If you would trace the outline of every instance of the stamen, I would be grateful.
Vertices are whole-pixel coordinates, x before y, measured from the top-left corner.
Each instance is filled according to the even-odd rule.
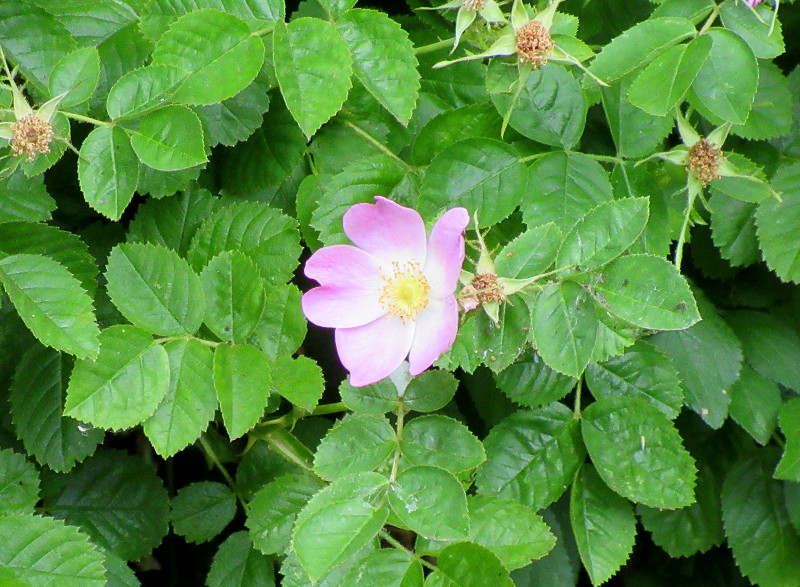
[[[480,303],[495,302],[500,302],[504,300],[506,296],[503,292],[502,288],[498,281],[497,275],[492,273],[482,273],[476,275],[469,285],[475,290],[475,296]]]
[[[463,4],[466,9],[470,11],[475,11],[482,10],[485,6],[486,0],[463,0]]]
[[[545,65],[555,45],[547,28],[540,22],[534,19],[528,22],[516,31],[516,51],[521,61],[531,63],[535,69]]]
[[[415,320],[418,313],[428,305],[428,294],[430,290],[429,282],[423,273],[420,264],[414,260],[403,263],[395,261],[392,265],[391,274],[381,276],[386,285],[383,286],[379,300],[386,309],[388,314],[399,317],[404,324],[411,320]]]
[[[32,161],[39,154],[47,154],[50,150],[50,144],[53,139],[53,132],[51,123],[40,118],[36,114],[32,113],[25,116],[11,125],[12,136],[11,145],[12,152],[17,155],[26,155],[28,161]]]
[[[705,139],[701,139],[692,147],[690,151],[688,168],[705,187],[712,180],[720,177],[719,170],[722,157],[722,152],[720,148],[715,146]]]

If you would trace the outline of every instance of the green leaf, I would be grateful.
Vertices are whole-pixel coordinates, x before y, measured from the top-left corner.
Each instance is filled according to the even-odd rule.
[[[779,419],[781,430],[786,440],[787,445],[782,457],[775,470],[774,475],[775,479],[783,479],[800,483],[800,399],[794,398],[781,407]]]
[[[579,572],[582,566],[573,535],[569,526],[567,507],[560,507],[556,509],[550,508],[543,511],[542,515],[545,521],[550,527],[557,539],[555,546],[547,556],[521,569],[514,571],[511,575],[516,585],[535,585],[539,587],[561,587],[565,585],[577,585]],[[560,503],[566,506],[566,499]]]
[[[614,199],[611,185],[607,173],[596,161],[581,153],[557,151],[539,158],[529,168],[529,191],[521,206],[524,222],[531,227],[553,222],[563,231],[569,229],[576,220],[600,204]]]
[[[800,391],[800,375],[792,358],[795,352],[800,353],[800,335],[785,321],[765,312],[747,310],[740,310],[726,314],[727,321],[741,342],[747,362],[758,372],[769,379],[796,391]]]
[[[152,63],[173,66],[185,71],[184,78],[171,98],[175,102],[187,104],[213,104],[235,96],[254,80],[264,62],[264,47],[261,38],[250,34],[250,30],[246,23],[235,16],[218,10],[201,9],[180,17],[157,42],[152,57]]]
[[[220,200],[204,189],[194,187],[173,197],[162,200],[150,198],[137,208],[136,215],[129,227],[127,237],[129,241],[154,243],[175,250],[182,256],[186,255],[192,238],[199,227],[219,206]]]
[[[201,164],[190,168],[172,172],[160,171],[146,165],[140,165],[139,176],[139,180],[137,190],[142,195],[149,194],[155,198],[162,198],[173,194],[180,191],[189,190],[205,168],[205,164]]]
[[[223,344],[216,348],[214,355],[213,372],[214,383],[224,423],[231,440],[240,437],[253,427],[263,415],[270,393],[271,378],[269,360],[261,351],[250,345],[231,346]]]
[[[115,247],[109,255],[106,269],[107,289],[112,302],[133,324],[154,334],[167,335],[179,335],[192,334],[198,330],[203,319],[203,312],[205,304],[201,279],[192,270],[188,263],[174,251],[157,245],[140,243],[123,243]]]
[[[586,447],[600,476],[615,492],[636,502],[655,507],[670,509],[683,507],[694,502],[694,487],[697,470],[691,456],[682,446],[680,435],[664,414],[643,399],[623,397],[613,397],[598,400],[582,412],[581,429]]]
[[[133,197],[138,182],[139,166],[137,157],[125,132],[121,128],[101,126],[92,131],[82,143],[78,163],[78,174],[81,189],[88,204],[94,209],[113,220],[119,220]]]
[[[205,297],[206,305],[203,320],[212,332],[222,340],[237,343],[244,343],[259,323],[266,304],[266,294],[262,278],[256,264],[246,255],[238,251],[225,251],[211,260],[204,268],[200,276]]]
[[[762,445],[767,445],[777,427],[778,415],[782,403],[780,390],[775,383],[753,370],[749,366],[744,365],[737,380],[728,390],[731,400],[729,411],[732,418],[749,433],[754,440]]]
[[[96,543],[126,560],[139,560],[159,544],[168,531],[169,509],[169,498],[166,490],[152,467],[143,460],[120,451],[101,451],[77,467],[58,487],[53,486],[53,493],[45,496],[45,506],[52,515],[80,528]]]
[[[784,281],[800,282],[800,243],[795,237],[794,228],[800,220],[800,163],[790,163],[779,166],[771,182],[773,189],[782,194],[782,199],[770,198],[763,200],[759,205],[756,216],[757,235],[764,259],[769,267]]]
[[[533,351],[522,355],[522,359],[507,368],[494,377],[500,390],[514,402],[527,407],[536,407],[548,404],[561,399],[575,387],[576,379],[555,371],[545,364],[537,352]]]
[[[388,479],[376,473],[366,472],[340,478],[314,496],[298,515],[294,527],[292,543],[299,561],[311,580],[315,581],[337,566],[342,564],[370,543],[383,526],[389,513],[387,508],[380,508],[376,505],[388,488]]]
[[[671,116],[654,116],[633,105],[628,98],[628,92],[634,79],[634,73],[607,87],[601,88],[601,97],[610,132],[619,155],[623,157],[632,158],[644,157],[655,152],[674,128],[675,122]]]
[[[154,343],[150,334],[140,329],[126,325],[116,325],[105,329],[100,335],[100,352],[95,360],[83,359],[76,361],[69,383],[64,411],[65,415],[90,423],[100,428],[117,429],[129,428],[142,422],[153,414],[167,393],[170,379],[170,368],[168,355],[162,346]]]
[[[255,550],[246,532],[241,531],[230,535],[220,546],[212,562],[206,582],[209,587],[246,587],[252,585],[257,585],[265,587],[275,587],[274,564],[272,559],[263,555]]]
[[[40,463],[57,472],[68,471],[78,462],[90,455],[103,440],[103,431],[92,428],[62,415],[68,377],[72,364],[69,357],[49,348],[37,345],[31,347],[23,356],[16,366],[9,399],[11,416],[17,435],[22,441],[26,451]]]
[[[186,73],[169,64],[155,64],[133,70],[120,77],[109,90],[107,100],[107,111],[111,119],[116,119],[144,113],[160,106],[171,97]]]
[[[653,116],[665,116],[680,104],[709,54],[712,42],[709,36],[700,36],[688,43],[674,46],[650,63],[631,85],[628,92],[630,102]]]
[[[773,451],[761,451],[742,458],[730,471],[724,483],[722,494],[722,508],[725,533],[737,564],[742,573],[756,584],[771,585],[792,585],[800,574],[800,534],[791,524],[786,508],[781,483],[773,480],[771,476],[775,460]]]
[[[120,3],[113,0],[71,0],[67,2],[61,2],[57,0],[40,0],[36,3],[55,16],[69,30],[71,34],[81,46],[97,46],[121,30],[136,22],[138,18],[132,7],[125,3]],[[132,1],[131,5],[136,6]]]
[[[400,400],[398,394],[397,389],[391,379],[386,378],[373,384],[357,388],[350,385],[348,379],[344,379],[340,385],[339,392],[342,401],[347,408],[358,413],[378,415],[393,411],[398,405]],[[427,371],[422,373],[420,377],[428,373],[446,373],[442,371]],[[456,381],[451,390],[454,394],[457,383]],[[430,389],[436,389],[432,385]],[[414,378],[412,382],[418,379]]]
[[[9,449],[0,450],[0,517],[11,514],[18,514],[33,513],[34,507],[39,500],[39,475],[34,465],[27,461],[24,455],[15,452]]]
[[[28,254],[15,254],[0,259],[0,283],[23,321],[39,341],[58,350],[63,350],[81,358],[97,356],[99,345],[98,340],[99,330],[95,320],[91,299],[76,278],[60,263],[40,255]]]
[[[270,98],[268,92],[271,88],[271,81],[262,69],[254,81],[235,96],[217,104],[211,104],[197,110],[208,136],[208,142],[211,147],[220,144],[231,146],[248,138],[262,126],[264,114],[270,107]]]
[[[285,286],[270,286],[265,311],[256,331],[259,346],[267,355],[272,360],[282,357],[292,355],[301,345],[306,335],[308,322],[302,312],[301,303],[302,294],[296,286],[290,284]]]
[[[417,70],[418,64],[414,51],[414,47],[407,34],[399,25],[385,14],[374,10],[355,9],[348,11],[336,22],[336,26],[349,47],[353,60],[353,70],[356,76],[371,94],[403,125],[408,125],[417,102],[420,75]],[[347,2],[352,5],[356,2]]]
[[[593,209],[580,218],[566,234],[560,247],[556,261],[556,267],[575,266],[575,271],[583,271],[601,266],[621,255],[638,237],[644,229],[648,218],[648,198],[625,198],[604,203]]]
[[[745,266],[753,264],[760,260],[760,254],[756,231],[756,218],[757,204],[738,200],[721,193],[715,193],[709,200],[709,208],[711,212],[711,222],[712,238],[722,257],[729,261],[732,266]]]
[[[507,217],[527,194],[527,174],[524,164],[520,162],[518,153],[513,147],[498,140],[482,138],[469,138],[452,145],[434,157],[427,170],[420,189],[419,210],[424,217],[434,217],[443,209],[458,206],[464,206],[478,217],[479,227],[488,227]]]
[[[273,33],[273,56],[276,76],[287,107],[306,136],[310,138],[326,122],[339,111],[351,87],[352,59],[347,43],[332,23],[312,18],[298,18],[287,25],[277,24]]]
[[[0,223],[22,220],[32,222],[45,222],[51,219],[51,212],[56,209],[56,202],[50,197],[44,184],[42,175],[30,178],[18,170],[5,177],[0,177],[0,192],[4,193],[0,201]]]
[[[437,467],[429,466],[414,466],[402,471],[391,486],[388,500],[394,514],[411,530],[430,540],[462,540],[468,537],[469,530],[467,502],[464,490],[459,481],[450,473]]]
[[[535,276],[546,271],[553,263],[563,237],[560,230],[551,222],[525,231],[505,245],[497,254],[495,259],[497,274],[504,277],[517,278],[522,279]]]
[[[309,475],[284,475],[265,485],[254,495],[248,506],[246,524],[255,547],[265,554],[279,554],[290,549],[291,533],[297,514],[322,487],[322,483],[316,478]]]
[[[438,114],[423,126],[412,145],[411,152],[411,162],[415,165],[426,165],[440,152],[450,145],[463,139],[478,137],[493,138],[500,137],[501,119],[493,105],[489,104],[471,104],[460,108],[446,110]]]
[[[64,25],[49,13],[27,2],[7,2],[0,5],[0,37],[6,58],[19,66],[22,74],[39,90],[43,92],[47,89],[50,73],[58,61],[77,47]]]
[[[459,366],[471,374],[481,363],[487,366],[497,374],[513,363],[529,344],[530,317],[528,309],[520,299],[515,305],[504,303],[499,310],[499,321],[496,325],[485,312],[473,314],[460,327],[454,344],[450,351],[437,361],[437,366],[454,369]]]
[[[342,219],[345,212],[355,203],[372,203],[376,194],[390,194],[403,180],[409,170],[399,161],[383,154],[357,159],[349,164],[339,173],[332,178],[325,187],[325,197],[319,201],[311,216],[310,225],[318,231],[320,240],[327,245],[349,243],[342,229]],[[437,214],[440,210],[436,207],[433,213]]]
[[[695,27],[688,19],[673,17],[658,17],[643,21],[630,28],[607,44],[594,59],[589,69],[591,73],[607,83],[613,82],[641,66],[649,63],[673,46],[696,33]]]
[[[712,28],[706,33],[712,40],[711,50],[706,60],[694,80],[689,97],[690,104],[702,114],[708,113],[735,124],[745,123],[751,108],[758,84],[758,66],[756,58],[747,43],[734,33],[726,29]]]
[[[258,266],[263,277],[271,283],[282,283],[290,279],[297,265],[301,249],[295,221],[274,209],[257,202],[235,202],[214,211],[195,233],[187,256],[194,269],[200,271],[212,258],[225,251],[237,250],[248,255]]]
[[[293,404],[309,412],[313,411],[322,397],[325,390],[325,383],[322,370],[314,360],[304,356],[292,358],[287,355],[283,355],[276,359],[272,367],[272,386],[275,391]]]
[[[149,113],[141,118],[138,131],[131,132],[131,144],[137,155],[144,164],[161,171],[177,171],[198,165],[207,161],[204,145],[202,125],[196,114],[186,106],[169,105]]]
[[[458,387],[459,383],[452,373],[441,370],[428,370],[412,378],[405,391],[403,397],[404,404],[407,409],[420,412],[433,412],[444,408],[452,399]]]
[[[364,557],[359,564],[353,567],[343,580],[342,585],[381,585],[381,587],[423,587],[423,567],[419,560],[411,553],[405,550],[395,549],[377,549]]]
[[[244,3],[240,0],[203,0],[199,3],[195,0],[152,0],[147,3],[147,10],[142,13],[140,26],[147,36],[154,41],[160,38],[173,22],[180,17],[199,8],[212,8],[234,15],[247,22],[251,30],[255,31],[266,28],[279,20],[284,20],[286,13],[284,0],[248,0]]]
[[[629,255],[615,260],[605,269],[603,281],[595,286],[595,290],[604,297],[610,311],[621,318],[639,327],[660,330],[677,330],[687,328],[698,321],[700,317],[693,296],[685,279],[675,267],[663,258],[649,255]]]
[[[456,474],[476,468],[487,459],[482,443],[469,431],[465,425],[451,418],[440,415],[429,415],[415,418],[406,424],[400,443],[400,449],[404,458],[412,465],[428,465],[441,468]]]
[[[0,516],[0,578],[11,587],[24,587],[30,585],[59,585],[63,587],[103,587],[106,583],[102,553],[87,537],[76,528],[53,518],[19,514]]]
[[[493,60],[486,72],[486,88],[499,114],[508,120],[509,126],[524,136],[542,144],[568,149],[575,147],[582,136],[586,122],[587,101],[580,84],[571,73],[559,65],[549,64],[530,73],[515,100],[519,85],[517,69],[499,60]]]
[[[650,337],[646,340],[670,358],[677,370],[685,393],[685,404],[701,415],[707,424],[715,429],[721,427],[727,415],[730,398],[727,392],[728,387],[734,383],[738,377],[742,361],[742,353],[741,344],[732,330],[718,315],[714,306],[700,296],[698,302],[702,320],[688,329],[680,332],[663,332]]]
[[[695,23],[699,22],[706,17],[713,10],[715,5],[712,0],[665,0],[656,7],[651,16],[663,17],[664,16],[678,16],[687,18]]]
[[[591,579],[593,585],[600,585],[617,572],[631,554],[635,540],[636,530],[636,520],[630,502],[616,494],[603,482],[592,465],[586,463],[575,478],[570,495],[570,520],[582,561]]]
[[[732,0],[721,3],[720,17],[725,27],[739,36],[749,45],[757,58],[762,59],[771,59],[782,54],[785,49],[781,21],[776,18],[773,23],[768,11],[765,19],[759,17],[756,10],[740,10],[741,6]]]
[[[470,526],[470,540],[488,549],[499,558],[506,569],[513,569],[525,566],[532,560],[539,559],[549,552],[555,544],[555,538],[540,516],[536,514],[529,508],[515,501],[483,496],[471,495],[468,499]]]
[[[613,397],[638,397],[646,400],[672,420],[677,416],[683,404],[683,394],[678,373],[669,358],[647,343],[640,340],[624,354],[601,363],[589,365],[586,372],[586,382],[594,397],[598,399]]]
[[[484,441],[488,460],[477,470],[476,485],[479,494],[517,500],[535,510],[543,508],[557,500],[570,482],[585,456],[585,450],[581,441],[579,420],[575,419],[571,410],[558,402],[533,410],[521,410],[506,418],[492,429]]]
[[[749,114],[746,123],[732,126],[730,132],[741,137],[758,140],[778,137],[788,134],[793,126],[792,95],[788,81],[778,66],[768,61],[759,61],[759,67],[758,88]]]
[[[536,299],[532,314],[532,327],[538,353],[547,365],[558,372],[574,377],[580,376],[591,359],[597,339],[599,324],[591,297],[575,282],[547,285]]]
[[[495,587],[513,587],[514,583],[510,579],[506,570],[499,559],[488,549],[470,542],[464,542],[447,546],[437,557],[438,570],[431,574],[425,582],[432,587],[484,587],[488,585]]]
[[[387,463],[396,446],[395,432],[384,416],[379,417],[356,414],[348,414],[334,425],[319,445],[314,460],[314,472],[323,479],[330,481],[355,473],[372,471]]]
[[[172,500],[170,517],[174,532],[179,535],[185,537],[188,542],[197,543],[207,542],[222,532],[235,515],[236,511],[236,496],[227,486],[217,482],[202,481],[190,484],[180,489]]]
[[[168,391],[156,410],[144,423],[143,429],[156,452],[164,458],[170,457],[197,439],[214,416],[218,404],[213,384],[213,355],[211,350],[199,341],[183,339],[168,342],[163,345],[169,358],[170,375]]]
[[[100,59],[96,47],[85,47],[76,50],[60,59],[53,68],[48,81],[50,95],[54,97],[67,92],[59,107],[68,107],[78,105],[89,100],[97,87],[100,75]]]

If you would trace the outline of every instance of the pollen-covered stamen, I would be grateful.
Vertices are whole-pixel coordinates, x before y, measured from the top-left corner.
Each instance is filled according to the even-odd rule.
[[[531,63],[535,69],[546,64],[555,44],[551,37],[548,28],[537,20],[531,20],[517,30],[516,35],[516,51],[521,61]]]
[[[690,149],[688,168],[701,183],[704,187],[712,180],[720,177],[719,168],[722,162],[722,150],[705,139],[701,139]]]
[[[463,4],[466,9],[470,11],[475,11],[482,10],[485,6],[487,0],[463,0]]]
[[[498,281],[497,275],[492,273],[482,273],[476,275],[469,285],[475,290],[475,296],[480,303],[497,302],[505,300],[505,296],[502,287]]]
[[[379,300],[387,310],[387,314],[399,317],[404,324],[415,319],[418,313],[428,305],[428,296],[430,289],[430,285],[421,268],[420,264],[415,261],[408,261],[404,263],[392,262],[391,274],[381,276],[385,283],[382,288]]]
[[[47,154],[50,150],[50,144],[53,139],[53,132],[51,123],[40,118],[35,113],[31,113],[23,117],[11,125],[12,136],[11,143],[11,149],[14,154],[19,155],[26,155],[28,161],[33,160],[39,154]]]

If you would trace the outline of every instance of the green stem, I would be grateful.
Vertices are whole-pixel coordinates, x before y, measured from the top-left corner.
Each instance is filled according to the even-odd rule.
[[[286,429],[280,426],[273,426],[260,430],[251,433],[253,437],[258,438],[268,443],[271,448],[286,459],[307,471],[313,473],[313,455],[308,448]]]
[[[200,445],[205,455],[214,465],[220,473],[230,488],[237,497],[245,511],[247,511],[247,503],[241,494],[235,482],[218,458],[211,445],[204,436],[200,436]]]
[[[397,408],[396,437],[396,443],[395,452],[390,475],[389,480],[391,484],[395,482],[399,469],[399,465],[401,454],[401,450],[400,445],[403,435],[405,409],[404,408],[404,403],[401,398]]]
[[[108,121],[103,121],[93,118],[75,113],[70,112],[61,110],[61,113],[67,117],[80,122],[84,122],[92,124],[96,126],[112,126],[112,123]]]
[[[544,151],[546,152],[537,153],[520,158],[519,161],[523,163],[530,162],[549,154],[554,151]]]
[[[193,340],[203,345],[211,348],[215,348],[226,343],[211,341],[189,335],[179,336],[165,337],[154,339],[154,344],[164,344],[170,342],[182,340]]]
[[[340,119],[343,123],[376,147],[378,149],[389,156],[403,164],[408,170],[413,171],[413,167],[384,145],[370,134],[355,124],[347,120]]]
[[[453,45],[454,39],[451,38],[415,48],[414,51],[416,55],[421,55],[431,53],[437,51],[441,49],[450,47]]]
[[[717,18],[720,12],[722,4],[715,4],[715,5],[711,13],[704,23],[700,30],[697,32],[696,37],[706,32],[713,24]]]
[[[580,418],[581,412],[581,406],[582,384],[582,378],[579,378],[577,383],[575,395],[574,410],[574,414],[575,418]]]
[[[586,153],[582,153],[585,155],[596,160],[602,162],[615,163],[621,163],[622,159],[617,156],[607,156],[596,154]]]
[[[696,196],[691,189],[687,187],[687,205],[682,224],[674,257],[674,264],[679,271],[681,269],[683,250],[686,240],[686,235],[688,231],[691,214],[694,206],[694,201]]]
[[[407,549],[406,547],[385,530],[381,530],[380,533],[381,539],[384,540],[395,548],[407,552],[422,563],[421,564],[434,572],[438,570],[438,568],[416,553]]]
[[[337,402],[335,403],[319,405],[311,412],[311,416],[318,416],[338,413],[350,410],[343,402]]]

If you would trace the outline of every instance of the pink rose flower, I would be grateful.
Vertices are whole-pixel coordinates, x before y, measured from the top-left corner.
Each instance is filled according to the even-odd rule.
[[[436,222],[427,241],[423,220],[417,212],[382,197],[376,197],[376,204],[355,204],[344,214],[343,222],[344,232],[356,246],[338,245],[320,248],[305,263],[305,274],[321,284],[303,295],[302,304],[305,315],[314,325],[335,328],[335,341],[341,362],[349,372],[351,386],[363,386],[381,380],[390,374],[408,357],[410,375],[416,375],[430,367],[435,360],[453,344],[458,326],[458,308],[454,294],[465,254],[463,233],[469,221],[469,214],[465,208],[455,208],[448,211]]]
[[[750,7],[753,7],[761,3],[763,1],[761,0],[746,0],[746,4]]]

